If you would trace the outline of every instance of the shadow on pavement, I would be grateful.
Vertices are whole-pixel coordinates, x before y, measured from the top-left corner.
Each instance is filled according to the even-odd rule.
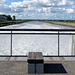
[[[67,73],[65,69],[62,64],[58,63],[50,64],[52,63],[48,64],[49,63],[46,64],[45,62],[44,67],[44,73],[55,73],[53,74],[57,73],[55,74],[60,73]]]

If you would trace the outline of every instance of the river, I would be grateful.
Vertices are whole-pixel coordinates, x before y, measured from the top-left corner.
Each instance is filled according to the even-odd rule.
[[[36,21],[31,21],[27,22],[24,22],[26,23],[12,25],[8,26],[0,27],[0,29],[25,29],[23,28],[28,29],[73,29],[73,28],[65,26],[58,25],[47,23]]]
[[[40,51],[38,52],[43,52],[43,55],[58,55],[58,35],[36,35],[22,34],[24,35],[16,34],[18,35],[13,34],[12,37],[12,54],[15,55],[27,55],[29,51],[30,52],[35,52],[33,51],[37,52]],[[57,25],[48,23],[41,22],[35,21],[29,21],[31,22],[26,22],[21,24],[17,24],[8,26],[0,27],[0,29],[74,29],[70,27]],[[0,55],[10,55],[11,45],[11,35],[8,35],[0,34]],[[71,47],[70,49],[71,43],[71,35],[60,35],[60,41],[59,39],[60,43],[59,41],[60,48],[59,46],[60,52],[59,51],[60,55],[70,55],[70,51]],[[3,31],[0,31],[0,33],[3,33]],[[19,32],[17,31],[19,34],[20,32],[19,30]],[[22,33],[24,33],[23,30]],[[6,32],[5,30],[4,32]]]

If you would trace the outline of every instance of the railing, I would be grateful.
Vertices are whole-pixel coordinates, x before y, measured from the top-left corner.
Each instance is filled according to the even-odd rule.
[[[74,58],[75,54],[74,47],[74,43],[72,42],[74,42],[73,35],[75,35],[75,29],[0,29],[0,35],[7,35],[7,34],[11,35],[10,41],[11,39],[11,46],[10,44],[11,48],[10,51],[10,55],[0,55],[0,57],[7,57],[5,56],[10,57],[8,56],[13,57],[24,57],[28,55],[13,55],[12,52],[13,52],[12,48],[13,46],[12,45],[13,39],[12,41],[12,36],[15,35],[20,34],[18,35],[22,34],[20,35],[26,35],[24,34],[29,35],[46,35],[44,36],[49,35],[57,35],[58,39],[58,44],[57,42],[58,47],[58,51],[57,55],[46,55],[47,56],[53,56],[57,57],[62,56],[68,56],[66,57],[73,56]],[[73,51],[71,50],[72,51],[71,54],[67,55],[60,55],[60,36],[62,35],[66,36],[64,35],[72,35],[71,45],[72,44],[71,46],[73,47],[70,49],[73,49]],[[22,33],[21,31],[26,31]],[[5,32],[6,31],[10,31],[9,32]],[[20,31],[19,33],[17,32]],[[1,31],[5,31],[3,32]],[[27,33],[27,31],[28,31],[28,32]],[[36,33],[35,34],[35,32],[36,32]],[[62,41],[63,41],[63,40],[62,39]],[[65,42],[64,41],[64,43],[65,43]],[[73,45],[73,46],[72,46],[72,45]],[[45,55],[44,55],[44,56],[45,56]]]

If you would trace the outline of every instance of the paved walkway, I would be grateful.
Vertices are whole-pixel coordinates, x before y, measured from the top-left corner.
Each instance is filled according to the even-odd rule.
[[[44,57],[44,60],[47,61],[75,61],[75,57]],[[27,57],[0,57],[0,61],[27,61]]]
[[[57,57],[44,57],[45,62],[44,60],[44,65],[45,69],[44,67],[45,73],[41,75],[75,75],[75,57],[59,57],[61,58]],[[29,75],[27,72],[27,57],[0,57],[0,75]],[[34,74],[29,74],[32,75],[36,75]],[[35,74],[38,75],[40,74]]]

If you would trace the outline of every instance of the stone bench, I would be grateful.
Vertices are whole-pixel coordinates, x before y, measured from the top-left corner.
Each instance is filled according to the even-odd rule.
[[[38,73],[44,73],[44,61],[43,57],[42,52],[29,52],[28,57],[27,64],[28,62],[28,73],[35,73],[33,74]]]

